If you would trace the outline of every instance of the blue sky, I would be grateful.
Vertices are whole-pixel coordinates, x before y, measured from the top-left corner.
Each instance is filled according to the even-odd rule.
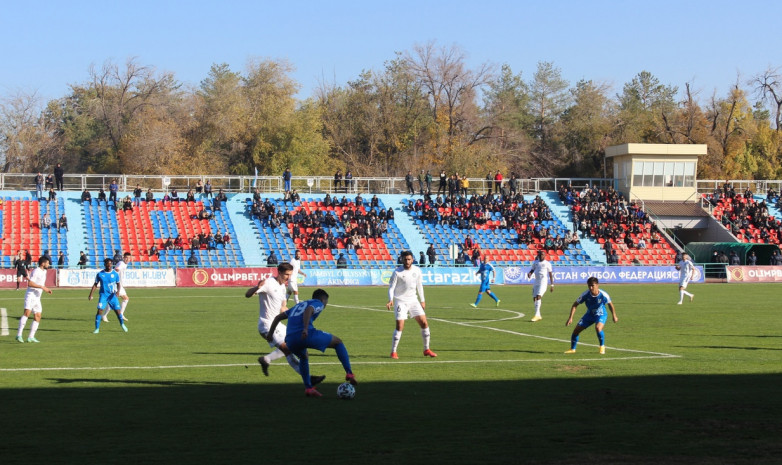
[[[0,18],[0,96],[35,91],[44,99],[66,96],[69,84],[86,82],[90,64],[99,66],[108,60],[121,64],[130,57],[137,57],[139,63],[174,73],[180,82],[197,87],[213,63],[227,63],[233,70],[242,71],[250,58],[287,59],[296,69],[292,76],[302,86],[298,98],[308,98],[322,81],[343,85],[368,69],[378,70],[397,53],[434,40],[440,46],[458,45],[466,52],[468,64],[474,67],[481,63],[505,64],[528,80],[540,61],[552,61],[571,84],[583,78],[613,84],[615,94],[640,71],[648,70],[664,83],[682,88],[689,81],[706,101],[715,90],[722,97],[739,76],[741,83],[770,67],[782,67],[778,22],[782,15],[782,1],[603,1],[411,1],[201,1],[30,1],[5,3]]]

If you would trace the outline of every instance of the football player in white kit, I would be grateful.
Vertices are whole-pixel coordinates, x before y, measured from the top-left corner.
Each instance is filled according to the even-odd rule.
[[[124,321],[128,320],[125,314],[125,310],[129,302],[129,298],[126,292],[126,287],[125,272],[132,259],[130,252],[125,252],[122,259],[114,266],[114,270],[118,273],[120,281],[120,289],[118,294],[121,300],[120,314],[122,315]],[[102,318],[104,322],[108,322],[107,316],[108,312],[105,312]]]
[[[537,258],[528,273],[528,279],[535,275],[535,281],[532,292],[535,314],[531,320],[533,322],[540,321],[542,318],[540,310],[543,297],[550,282],[550,289],[552,293],[554,290],[553,268],[550,262],[546,260],[545,252],[541,250],[537,253]]]
[[[424,350],[422,355],[432,357],[438,356],[429,348],[430,338],[430,332],[424,311],[425,307],[425,300],[422,282],[422,272],[418,266],[413,265],[413,255],[411,251],[405,251],[401,254],[402,260],[402,265],[396,268],[391,277],[389,284],[387,310],[394,308],[395,312],[396,325],[392,341],[391,358],[398,360],[397,349],[408,314],[414,318],[420,326]]]
[[[41,298],[43,291],[52,295],[52,291],[45,285],[47,273],[46,271],[50,264],[49,260],[42,256],[38,261],[39,266],[30,273],[28,279],[28,287],[25,295],[24,304],[24,311],[19,323],[16,340],[21,343],[25,342],[22,336],[27,320],[32,312],[34,320],[32,323],[27,342],[39,343],[35,336],[40,323],[42,313]]]
[[[265,356],[258,357],[258,361],[261,366],[264,375],[268,376],[268,369],[271,362],[284,356],[291,367],[299,375],[299,361],[288,349],[285,343],[286,329],[285,325],[278,324],[271,338],[266,337],[276,316],[287,310],[286,301],[286,283],[291,278],[293,266],[288,263],[282,263],[277,266],[277,277],[260,280],[258,284],[246,291],[245,297],[249,298],[258,294],[260,307],[258,325],[258,331],[264,339],[270,341],[269,346],[275,349]],[[326,376],[311,376],[313,385],[320,383]]]
[[[294,258],[289,260],[289,262],[293,267],[293,269],[287,285],[287,298],[289,299],[291,295],[293,295],[295,303],[299,303],[299,295],[297,279],[297,275],[308,276],[300,270],[301,265],[301,261],[300,252],[298,249],[295,252]]]
[[[680,300],[676,303],[680,306],[683,302],[684,296],[687,295],[692,303],[694,298],[694,294],[687,292],[686,289],[690,280],[694,278],[695,272],[695,266],[687,253],[684,253],[680,262],[674,267],[680,271],[679,291],[680,295]]]

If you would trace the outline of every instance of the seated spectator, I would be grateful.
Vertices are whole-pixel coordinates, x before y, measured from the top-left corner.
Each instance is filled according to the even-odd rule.
[[[197,258],[195,250],[191,250],[190,256],[189,257],[187,261],[187,266],[190,267],[198,267],[199,265],[198,256]]]
[[[150,187],[148,189],[145,195],[145,200],[148,202],[155,202],[154,195]]]
[[[105,191],[103,187],[102,187],[99,189],[98,198],[99,203],[101,201],[105,202],[107,199],[107,197]]]
[[[651,244],[655,245],[659,243],[661,239],[659,232],[655,231],[653,232],[652,233],[650,239]]]
[[[336,268],[339,269],[343,269],[347,268],[347,261],[344,255],[344,253],[340,253],[338,258],[336,262]]]
[[[81,196],[81,201],[84,202],[91,202],[92,198],[91,195],[88,190],[85,189],[82,193]]]
[[[646,243],[645,239],[641,236],[638,240],[637,247],[639,249],[645,249],[646,247]]]
[[[214,240],[216,244],[223,244],[223,237],[219,230],[217,230],[214,236]]]
[[[267,258],[267,266],[274,266],[278,265],[279,262],[274,251],[272,250],[271,250]]]
[[[199,211],[199,212],[197,216],[197,219],[202,220],[209,220],[213,218],[214,217],[213,213],[209,211],[205,208],[204,208]]]
[[[130,196],[127,196],[123,199],[122,204],[122,210],[125,211],[132,211],[133,209],[133,205],[132,200]]]
[[[169,236],[165,242],[163,244],[163,248],[166,250],[173,250],[174,248],[174,243],[173,239]]]
[[[41,228],[51,229],[51,219],[48,214],[45,214],[42,218],[41,224]]]
[[[186,197],[186,201],[189,202],[195,202],[195,194],[192,188],[187,192]]]
[[[231,239],[229,232],[226,232],[223,236],[223,243],[227,245],[228,244],[230,243]]]
[[[177,235],[177,236],[174,240],[173,244],[175,250],[183,250],[184,245],[184,241],[181,235]]]
[[[65,229],[65,231],[68,231],[68,222],[65,213],[63,213],[59,219],[58,222],[58,231],[59,233],[61,229]]]
[[[159,250],[157,246],[153,244],[149,250],[148,255],[151,257],[159,257]]]
[[[48,202],[55,201],[57,196],[56,192],[53,187],[49,189],[48,196]]]
[[[171,190],[169,197],[170,201],[174,202],[174,201],[178,202],[180,199],[177,191],[175,188]]]

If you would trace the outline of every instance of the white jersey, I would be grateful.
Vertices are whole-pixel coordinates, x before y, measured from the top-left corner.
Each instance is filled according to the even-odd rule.
[[[119,295],[122,296],[127,295],[125,291],[126,285],[125,277],[127,265],[124,261],[120,260],[114,267],[114,270],[118,273],[119,277],[120,288]]]
[[[688,259],[689,260],[683,260],[679,262],[677,266],[680,272],[680,284],[685,284],[689,282],[694,271],[695,267],[692,261]]]
[[[260,307],[259,316],[258,329],[261,334],[266,334],[276,316],[280,314],[282,306],[286,301],[286,289],[285,285],[279,283],[276,278],[267,278],[264,283],[255,293],[258,294]]]
[[[292,272],[287,284],[287,288],[292,292],[298,292],[298,283],[297,281],[300,270],[301,265],[301,261],[292,257],[289,261],[289,263],[293,268]]]
[[[390,278],[388,294],[389,301],[403,302],[404,303],[417,302],[416,293],[420,299],[420,303],[425,301],[422,280],[422,273],[420,268],[415,265],[411,265],[410,269],[407,270],[402,266],[397,267]]]
[[[39,267],[37,267],[29,274],[28,281],[32,282],[41,286],[44,286],[46,281],[47,271]],[[30,299],[40,299],[43,292],[43,289],[28,286],[25,296],[25,300]]]
[[[537,285],[541,285],[544,287],[548,284],[549,274],[553,272],[552,266],[550,262],[546,260],[541,261],[535,260],[530,271],[532,272]]]

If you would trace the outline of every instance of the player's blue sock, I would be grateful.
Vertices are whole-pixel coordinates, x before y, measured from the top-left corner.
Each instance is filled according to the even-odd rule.
[[[496,302],[499,300],[493,293],[489,292],[489,296]]]
[[[313,387],[311,382],[309,365],[307,357],[302,357],[299,361],[299,366],[300,374],[302,378],[306,388],[311,388]]]
[[[597,332],[598,339],[599,341],[599,345],[601,346],[605,345],[604,341],[605,339],[604,335],[604,331],[600,330],[602,331]]]
[[[336,353],[338,358],[342,364],[344,369],[345,369],[346,373],[352,373],[352,371],[349,357],[348,352],[344,344],[345,343],[341,343],[335,347]]]
[[[476,307],[480,302],[482,299],[483,294],[481,293],[479,293],[476,299],[475,303]]]
[[[574,350],[575,350],[579,339],[579,335],[573,334],[572,333],[571,340],[571,349]]]
[[[97,313],[95,319],[95,329],[99,329],[102,317],[100,313]]]
[[[117,312],[117,314],[118,320],[121,326],[124,324],[124,318],[122,314]]]

